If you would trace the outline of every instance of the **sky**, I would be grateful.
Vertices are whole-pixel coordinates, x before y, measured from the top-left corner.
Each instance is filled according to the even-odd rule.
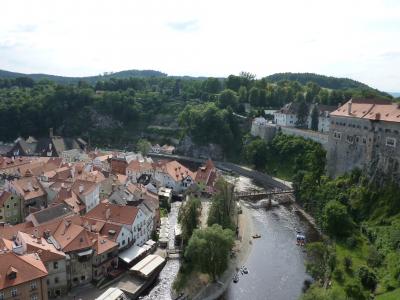
[[[239,0],[132,0],[128,1],[116,0],[109,1],[73,0],[0,0],[0,69],[26,73],[44,73],[68,76],[86,76],[132,69],[153,69],[172,75],[213,76],[223,77],[243,71],[254,73],[259,78],[278,72],[310,72],[332,76],[352,78],[384,91],[400,92],[400,0]]]

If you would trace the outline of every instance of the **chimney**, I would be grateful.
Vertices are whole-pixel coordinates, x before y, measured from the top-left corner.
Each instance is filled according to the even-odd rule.
[[[348,115],[351,115],[352,105],[352,99],[350,99],[348,103]]]
[[[39,239],[40,238],[39,231],[36,227],[33,232],[35,238]]]
[[[49,131],[49,137],[52,138],[54,137],[53,132],[53,128],[50,128]]]
[[[84,187],[81,183],[79,186],[79,193],[83,193],[84,189]]]
[[[110,217],[110,213],[111,214],[110,208],[107,208],[105,214],[106,219],[107,221]]]

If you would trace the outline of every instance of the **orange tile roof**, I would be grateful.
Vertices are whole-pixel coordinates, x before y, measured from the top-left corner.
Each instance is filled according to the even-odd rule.
[[[20,231],[24,231],[24,232],[30,228],[33,228],[33,223],[31,222],[25,222],[15,225],[6,225],[0,226],[0,236],[7,239],[12,240],[12,239],[14,235],[16,236],[19,230]]]
[[[45,277],[48,273],[43,263],[38,256],[34,254],[18,255],[12,252],[9,252],[0,254],[0,290],[13,286],[14,286],[37,279]],[[10,272],[16,272],[16,278],[11,279],[7,276]]]
[[[35,238],[32,234],[28,234],[23,232],[18,232],[18,241],[24,241],[27,246],[27,253],[37,253],[43,262],[56,261],[65,258],[65,253],[56,249],[54,245],[47,242],[43,237]]]
[[[181,164],[177,161],[173,160],[175,161],[170,161],[166,163],[160,167],[162,171],[167,173],[168,174],[176,181],[180,181],[188,176],[189,176],[193,179],[195,178],[196,174],[196,172],[192,172],[192,171]]]
[[[116,242],[117,238],[119,234],[122,229],[122,225],[113,224],[106,222],[100,232],[101,235],[103,236],[107,236],[107,238],[115,242]],[[110,234],[110,230],[115,232],[115,234]]]
[[[370,120],[380,120],[390,122],[400,122],[400,107],[398,104],[392,103],[388,100],[374,99],[351,99],[346,103],[333,112],[332,111],[331,116],[348,117],[360,118]],[[351,110],[350,115],[348,109],[351,102]]]
[[[96,188],[97,184],[93,182],[80,179],[77,179],[72,186],[72,189],[75,194],[79,197],[81,195],[85,195],[91,192]],[[82,186],[84,191],[80,192],[80,186]]]
[[[132,160],[128,165],[126,169],[128,172],[128,170],[136,172],[143,172],[147,171],[152,170],[152,164],[148,162],[145,161],[141,162],[138,160]]]
[[[97,254],[102,254],[111,250],[115,250],[118,249],[119,244],[114,241],[110,240],[107,236],[103,236],[97,233],[90,233],[92,239],[93,245],[93,247]]]
[[[119,224],[125,224],[129,225],[133,224],[137,214],[138,208],[131,206],[122,206],[114,204],[106,203],[100,203],[94,208],[85,215],[86,218],[95,219],[100,220],[107,221]],[[109,217],[107,220],[106,213],[109,210]]]
[[[53,235],[61,247],[64,252],[68,252],[75,251],[88,248],[92,245],[90,237],[87,232],[82,226],[76,225],[71,222],[67,220],[63,220],[58,226],[56,230]]]
[[[206,185],[212,185],[213,181],[212,183],[211,180],[215,180],[215,177],[210,175],[214,172],[216,171],[214,163],[213,164],[212,160],[208,159],[205,165],[200,167],[196,173],[195,181],[198,182],[202,183]]]
[[[41,197],[46,195],[45,191],[40,183],[37,178],[33,177],[25,177],[27,178],[23,178],[16,180],[13,181],[12,184],[15,188],[18,193],[22,196],[25,201],[35,198]]]

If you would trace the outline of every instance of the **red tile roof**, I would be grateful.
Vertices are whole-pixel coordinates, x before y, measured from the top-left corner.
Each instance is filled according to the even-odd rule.
[[[86,218],[94,219],[112,222],[112,223],[129,225],[133,224],[135,219],[138,212],[138,208],[131,206],[122,206],[114,204],[106,203],[100,203],[94,208],[85,215]]]
[[[380,120],[390,122],[400,122],[400,107],[398,104],[392,103],[388,100],[372,99],[352,99],[330,114],[332,115],[330,116],[349,117],[360,118],[370,120]],[[349,114],[349,105],[351,105],[351,110]]]
[[[0,290],[3,289],[14,286],[37,279],[45,277],[48,273],[43,263],[38,256],[34,254],[18,255],[12,252],[8,252],[0,254]],[[16,277],[11,279],[7,276],[12,272],[16,272]]]

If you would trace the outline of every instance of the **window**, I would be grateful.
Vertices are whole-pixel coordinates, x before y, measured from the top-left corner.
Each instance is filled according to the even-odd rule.
[[[30,286],[31,290],[35,290],[37,287],[37,282],[35,281],[33,282],[31,282]]]
[[[38,296],[36,295],[32,295],[31,298],[31,300],[38,300]]]
[[[341,138],[341,132],[334,131],[334,133],[333,137],[338,140],[342,139]]]
[[[354,142],[354,137],[349,135],[347,135],[346,141],[351,144]]]
[[[0,292],[0,300],[3,300],[5,297],[4,292]]]
[[[17,203],[14,203],[14,207],[18,206],[17,205]]]
[[[396,147],[396,139],[394,138],[387,137],[386,140],[386,146],[392,147]]]
[[[362,137],[362,143],[365,144],[366,144],[367,140],[366,137]]]
[[[54,277],[56,278],[54,280],[55,284],[59,283],[59,281],[58,277]]]
[[[356,136],[356,143],[359,143],[360,139],[360,137],[358,136]]]
[[[17,288],[13,288],[11,291],[11,296],[16,297],[17,295],[17,291],[18,293]]]
[[[54,269],[58,269],[58,262],[54,261],[56,262],[53,262],[53,267]]]

